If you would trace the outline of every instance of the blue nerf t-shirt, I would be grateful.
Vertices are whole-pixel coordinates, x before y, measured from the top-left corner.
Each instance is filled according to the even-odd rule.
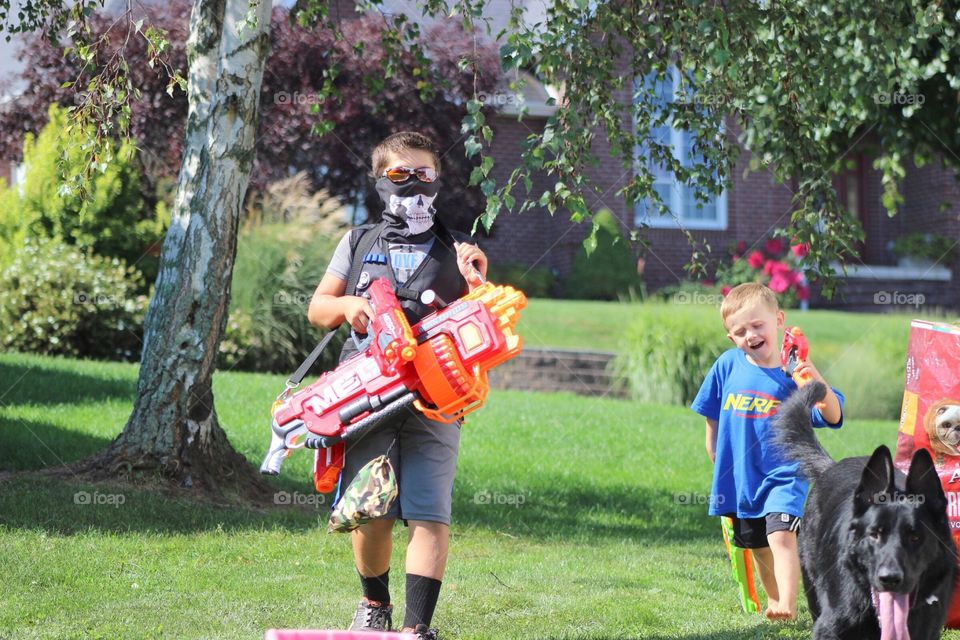
[[[709,512],[713,516],[733,514],[740,518],[758,518],[772,512],[781,512],[801,517],[809,483],[801,476],[798,463],[786,461],[773,443],[772,420],[780,403],[798,387],[780,368],[763,368],[750,363],[741,349],[732,348],[721,355],[711,368],[691,406],[700,415],[718,421],[717,445]],[[813,426],[839,428],[843,424],[829,425],[814,406],[812,410]],[[843,409],[844,397],[834,390]]]

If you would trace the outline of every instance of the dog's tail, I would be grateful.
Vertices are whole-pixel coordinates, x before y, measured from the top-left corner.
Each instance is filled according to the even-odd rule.
[[[808,479],[813,481],[834,462],[820,444],[814,433],[811,417],[811,408],[826,397],[826,386],[820,382],[813,381],[793,393],[786,401],[781,404],[773,424],[775,442],[787,459],[799,462],[801,470]]]

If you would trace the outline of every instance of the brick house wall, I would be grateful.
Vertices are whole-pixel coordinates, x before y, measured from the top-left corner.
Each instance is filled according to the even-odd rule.
[[[704,242],[710,245],[715,260],[726,258],[728,249],[741,240],[745,241],[748,247],[760,243],[777,227],[789,222],[791,207],[792,189],[788,186],[777,183],[770,171],[754,172],[744,175],[744,169],[749,163],[752,154],[744,149],[732,174],[733,184],[727,193],[727,227],[723,230],[690,230],[697,242]],[[653,290],[679,283],[687,278],[683,267],[689,260],[692,251],[685,236],[676,229],[651,229],[646,234],[651,243],[645,274],[648,289]]]
[[[908,167],[903,191],[904,199],[898,218],[902,216],[900,232],[905,233],[915,231],[941,233],[960,241],[960,186],[953,171],[944,168],[938,164],[930,164],[920,169],[914,166]],[[942,213],[940,208],[944,202],[952,206]]]

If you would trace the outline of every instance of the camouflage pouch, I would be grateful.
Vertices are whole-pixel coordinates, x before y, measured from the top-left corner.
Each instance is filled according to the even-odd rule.
[[[355,477],[343,492],[342,496],[331,514],[328,525],[328,532],[349,532],[372,520],[386,515],[398,495],[398,485],[393,467],[386,455],[382,455],[372,460],[359,470]]]

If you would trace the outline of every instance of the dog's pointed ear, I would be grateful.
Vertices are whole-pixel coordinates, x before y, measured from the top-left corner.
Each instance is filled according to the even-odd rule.
[[[946,511],[946,500],[940,479],[929,452],[922,448],[917,450],[914,454],[906,481],[906,490],[907,494],[923,497],[923,503],[933,510],[939,512]]]
[[[863,470],[860,483],[855,493],[855,513],[861,516],[871,505],[883,502],[882,494],[891,498],[894,491],[894,469],[890,451],[884,444],[876,449]]]

